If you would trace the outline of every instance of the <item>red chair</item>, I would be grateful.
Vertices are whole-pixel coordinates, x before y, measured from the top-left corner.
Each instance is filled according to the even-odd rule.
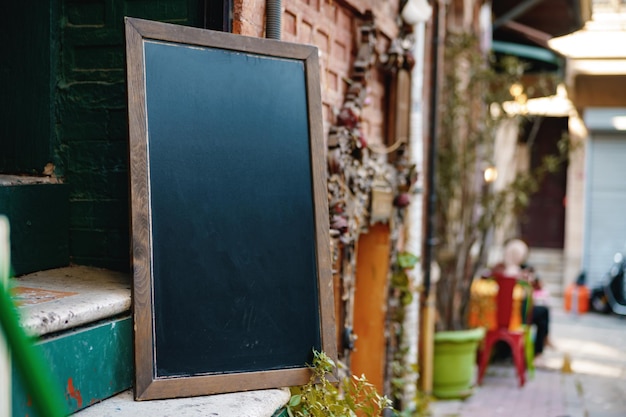
[[[494,277],[499,289],[496,297],[497,325],[495,329],[488,330],[486,333],[483,346],[478,355],[478,384],[481,384],[486,369],[489,363],[492,349],[496,342],[501,341],[506,343],[510,346],[513,359],[519,380],[520,387],[525,384],[526,361],[525,338],[525,331],[522,327],[518,330],[510,330],[509,327],[512,313],[514,288],[518,279],[503,275],[502,273],[496,272]],[[528,316],[524,320],[528,323]]]

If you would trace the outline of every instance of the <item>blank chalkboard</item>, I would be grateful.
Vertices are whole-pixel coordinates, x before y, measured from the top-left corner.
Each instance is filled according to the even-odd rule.
[[[165,398],[304,384],[308,380],[313,348],[335,357],[333,303],[318,61],[315,47],[127,18],[126,23],[134,296],[136,399]]]

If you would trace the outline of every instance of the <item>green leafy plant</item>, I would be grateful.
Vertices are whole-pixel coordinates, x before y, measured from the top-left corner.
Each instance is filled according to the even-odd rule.
[[[413,270],[421,258],[408,251],[400,251],[395,257],[395,261],[392,266],[391,282],[392,300],[389,311],[392,323],[388,327],[395,335],[394,341],[397,343],[392,360],[389,367],[389,372],[391,376],[390,385],[390,394],[396,409],[392,410],[392,416],[397,417],[425,417],[429,415],[430,395],[417,390],[411,404],[403,404],[404,391],[409,381],[409,374],[418,375],[418,367],[417,363],[407,364],[406,359],[409,348],[403,343],[405,330],[404,325],[406,309],[413,301],[414,295],[416,290],[414,282],[410,278],[408,271]]]
[[[432,415],[430,408],[430,404],[432,400],[431,396],[421,391],[417,391],[414,400],[414,407],[409,409],[409,408],[400,411],[398,410],[392,410],[392,417],[428,417]]]
[[[311,366],[312,374],[308,383],[304,386],[291,388],[291,397],[287,407],[287,412],[290,417],[346,417],[365,416],[370,417],[381,416],[384,409],[392,407],[389,399],[379,394],[374,386],[363,376],[354,376],[342,379],[338,384],[334,384],[328,377],[336,372],[335,362],[324,353],[313,350],[314,358]]]
[[[389,394],[396,409],[402,409],[404,414],[394,413],[398,415],[404,415],[409,412],[403,401],[405,388],[412,378],[412,375],[417,376],[417,363],[407,363],[409,348],[406,343],[404,323],[407,308],[413,301],[416,290],[415,285],[408,273],[419,261],[419,257],[407,251],[401,251],[396,254],[391,269],[391,284],[387,326],[389,333],[388,345],[392,354],[387,371],[390,376],[389,385]]]
[[[438,330],[454,330],[466,328],[471,286],[479,268],[484,266],[488,247],[487,236],[497,228],[515,235],[515,218],[522,213],[546,176],[559,169],[569,156],[570,142],[568,137],[562,138],[555,153],[545,158],[536,169],[515,173],[515,178],[503,187],[497,189],[486,182],[482,174],[486,167],[494,165],[496,145],[496,130],[505,122],[520,123],[527,120],[523,115],[506,113],[505,103],[518,102],[522,105],[527,98],[522,92],[534,94],[529,86],[524,86],[524,64],[515,58],[507,57],[498,61],[491,60],[482,52],[477,35],[470,33],[448,33],[446,37],[437,152],[435,175],[436,206],[435,211],[435,235],[436,239],[435,258],[440,269],[440,275],[436,290],[437,326]],[[534,80],[533,85],[536,89],[550,82]],[[535,117],[533,123],[540,123],[541,117]],[[527,147],[532,146],[530,138]],[[520,91],[515,92],[513,85]]]
[[[390,414],[394,417],[427,417],[431,415],[430,404],[432,400],[431,395],[417,389],[414,394],[412,404],[406,404],[400,409],[394,408]],[[391,383],[392,387],[392,395],[397,401],[407,382],[406,376],[407,372],[407,367],[399,360],[394,360],[392,365],[393,375]],[[418,368],[417,364],[412,364],[410,367],[412,372],[416,374],[418,373]]]
[[[403,321],[403,308],[412,302],[414,289],[412,288],[411,281],[406,271],[414,268],[420,258],[409,252],[404,251],[397,254],[396,262],[392,267],[391,284],[393,289],[397,291],[396,298],[400,300],[402,308],[398,309],[400,314],[395,317],[396,321],[400,323]]]

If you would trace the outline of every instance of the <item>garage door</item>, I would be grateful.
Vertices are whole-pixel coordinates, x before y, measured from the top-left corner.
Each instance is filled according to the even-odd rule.
[[[584,267],[587,272],[587,284],[593,287],[600,281],[603,275],[610,267],[614,253],[618,251],[626,251],[626,139],[624,135],[600,134],[594,133],[589,141],[588,158],[588,169],[586,195],[586,215],[585,234]]]

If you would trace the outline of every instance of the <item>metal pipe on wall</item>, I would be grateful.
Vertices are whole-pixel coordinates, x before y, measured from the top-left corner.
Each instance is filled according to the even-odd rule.
[[[432,0],[433,11],[433,20],[430,71],[428,143],[428,149],[426,161],[427,167],[426,189],[427,195],[426,204],[425,245],[423,266],[424,270],[424,296],[428,297],[431,285],[431,265],[434,255],[434,247],[437,243],[435,233],[435,205],[436,201],[435,178],[437,151],[437,141],[439,118],[439,97],[440,83],[442,76],[443,52],[443,43],[445,36],[445,3],[437,0]]]
[[[266,5],[266,38],[280,40],[281,38],[281,27],[282,23],[281,19],[282,13],[282,0],[267,0]]]
[[[443,44],[445,36],[446,0],[432,0],[431,5],[433,9],[433,25],[431,30],[430,63],[429,110],[428,143],[426,162],[426,191],[425,224],[425,239],[423,263],[423,288],[420,303],[420,352],[419,356],[420,376],[420,386],[422,391],[429,394],[432,392],[433,381],[434,345],[434,325],[436,313],[435,300],[435,295],[431,290],[432,278],[438,278],[432,276],[436,269],[434,262],[434,247],[437,243],[435,233],[435,204],[436,200],[435,183],[435,177],[437,150],[437,141],[439,118],[439,93],[442,76],[443,54]]]

